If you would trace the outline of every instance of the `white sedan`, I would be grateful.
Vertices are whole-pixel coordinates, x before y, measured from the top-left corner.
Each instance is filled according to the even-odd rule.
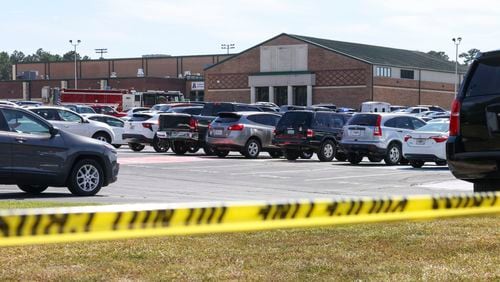
[[[404,157],[409,160],[413,168],[420,168],[427,162],[434,162],[438,165],[446,165],[446,142],[449,136],[449,120],[440,120],[442,121],[429,123],[408,134],[404,137],[403,152]]]
[[[106,142],[113,145],[115,141],[115,135],[111,127],[103,123],[90,120],[68,109],[61,107],[46,107],[43,106],[39,107],[33,107],[28,109],[42,117],[61,130],[78,135],[89,137]]]
[[[125,122],[121,119],[116,117],[102,114],[82,114],[82,116],[83,116],[90,120],[94,121],[101,122],[110,126],[114,133],[115,137],[115,138],[112,144],[115,148],[119,148],[121,145],[125,145],[128,143],[123,140],[122,136],[124,132],[124,126]]]

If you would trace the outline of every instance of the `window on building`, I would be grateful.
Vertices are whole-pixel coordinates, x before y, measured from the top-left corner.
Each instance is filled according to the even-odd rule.
[[[400,73],[400,77],[403,79],[414,79],[414,71],[412,70],[404,70],[402,69]]]
[[[381,77],[391,77],[391,68],[389,67],[376,67],[376,71],[375,75]]]
[[[256,90],[256,101],[259,102],[269,102],[269,87],[256,87],[255,92]]]

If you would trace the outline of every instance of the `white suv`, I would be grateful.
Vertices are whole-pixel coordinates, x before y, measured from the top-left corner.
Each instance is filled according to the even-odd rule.
[[[123,137],[124,142],[128,143],[130,149],[137,152],[142,151],[145,147],[145,145],[152,145],[156,152],[167,152],[170,146],[168,140],[161,139],[157,137],[157,133],[159,125],[159,114],[150,112],[133,113],[132,117],[125,122]]]
[[[106,142],[110,144],[114,144],[115,136],[112,129],[108,125],[98,122],[90,120],[68,109],[60,107],[33,107],[28,109],[50,122],[53,125],[61,130],[79,135],[94,138]]]

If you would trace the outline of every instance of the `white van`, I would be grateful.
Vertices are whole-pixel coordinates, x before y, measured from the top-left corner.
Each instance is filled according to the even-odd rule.
[[[371,101],[369,102],[363,102],[361,105],[361,112],[378,112],[387,113],[391,112],[390,106],[392,105],[390,103],[382,102]]]

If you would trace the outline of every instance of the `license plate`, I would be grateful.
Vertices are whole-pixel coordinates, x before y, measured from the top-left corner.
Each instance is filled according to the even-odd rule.
[[[217,136],[223,135],[223,130],[217,129],[213,131],[214,135],[219,135]]]
[[[352,130],[350,131],[349,132],[350,136],[359,136],[361,135],[361,131],[359,130]]]
[[[185,137],[189,137],[189,133],[187,132],[171,132],[171,136],[174,138]]]
[[[287,134],[291,135],[295,134],[295,130],[291,129],[288,129],[287,132]]]
[[[427,140],[423,139],[416,139],[416,145],[425,145],[425,141]]]

